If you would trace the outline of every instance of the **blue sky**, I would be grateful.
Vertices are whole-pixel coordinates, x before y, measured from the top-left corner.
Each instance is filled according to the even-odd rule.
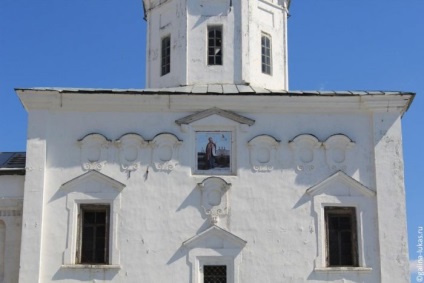
[[[424,226],[424,189],[420,179],[424,174],[424,152],[420,140],[424,126],[424,39],[424,0],[292,0],[291,15],[289,22],[289,66],[290,90],[399,90],[416,92],[417,96],[403,119],[405,170],[410,258],[416,259],[418,227]],[[143,19],[141,0],[0,0],[0,151],[25,151],[27,115],[14,92],[14,87],[42,87],[143,88],[145,77],[145,34],[146,24]],[[413,275],[411,282],[417,282]]]

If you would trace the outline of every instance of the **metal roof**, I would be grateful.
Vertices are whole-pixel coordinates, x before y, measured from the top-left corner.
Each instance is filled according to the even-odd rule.
[[[0,152],[0,175],[25,175],[26,152]]]
[[[203,95],[207,94],[216,95],[247,95],[292,96],[354,96],[377,95],[413,95],[416,93],[404,91],[383,91],[379,90],[375,91],[358,91],[354,90],[350,91],[346,90],[341,91],[293,90],[276,90],[268,89],[247,85],[221,84],[211,84],[209,85],[196,85],[175,87],[148,89],[108,89],[86,88],[16,88],[15,91],[56,91],[60,93],[108,93],[141,95],[142,94],[180,94]]]
[[[374,96],[409,96],[407,104],[403,111],[406,112],[410,106],[415,96],[415,92],[403,91],[363,90],[343,90],[339,91],[333,90],[281,90],[269,89],[243,84],[211,84],[207,85],[193,85],[163,88],[133,89],[111,89],[89,88],[61,88],[57,87],[53,88],[44,87],[32,88],[16,88],[15,91],[20,92],[37,92],[43,95],[51,92],[55,92],[63,94],[99,94],[130,95],[197,95],[201,96],[205,95],[218,96],[263,96],[296,97],[351,97]]]

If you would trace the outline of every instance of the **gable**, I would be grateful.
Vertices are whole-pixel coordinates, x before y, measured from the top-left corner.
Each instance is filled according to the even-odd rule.
[[[248,118],[231,111],[229,111],[214,107],[209,109],[198,112],[182,118],[175,121],[175,123],[181,126],[182,125],[187,125],[205,118],[216,115],[227,119],[231,120],[240,124],[251,126],[255,123],[255,120]]]
[[[65,190],[72,191],[78,190],[86,192],[101,192],[105,190],[112,190],[118,192],[122,191],[125,185],[118,181],[114,179],[95,170],[91,170],[65,183],[61,186],[61,190]]]
[[[246,241],[227,231],[214,225],[208,229],[203,232],[184,242],[183,241],[183,246],[190,248],[199,248],[222,249],[241,249],[246,245]]]
[[[323,181],[313,186],[307,190],[307,194],[314,196],[316,195],[323,194],[337,196],[373,196],[377,193],[357,181],[343,172],[342,171],[338,171]]]

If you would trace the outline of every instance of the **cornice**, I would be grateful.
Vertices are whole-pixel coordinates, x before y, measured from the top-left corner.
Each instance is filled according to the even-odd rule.
[[[201,111],[216,107],[225,110],[253,113],[267,111],[267,113],[319,113],[324,112],[328,113],[383,112],[392,112],[402,115],[408,108],[414,96],[412,93],[402,93],[396,92],[365,95],[322,95],[318,92],[314,95],[298,92],[292,92],[278,94],[274,93],[234,94],[200,94],[190,93],[186,94],[176,93],[158,93],[143,91],[115,91],[111,90],[97,91],[88,90],[69,91],[62,91],[58,89],[17,89],[16,91],[22,103],[27,111],[38,110],[73,111],[102,112],[106,111],[121,112],[153,112],[162,111],[173,112],[186,111],[190,112],[194,110]]]

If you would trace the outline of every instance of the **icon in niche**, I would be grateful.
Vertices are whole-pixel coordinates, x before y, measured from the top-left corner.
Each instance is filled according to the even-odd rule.
[[[200,131],[196,133],[196,143],[197,163],[196,167],[198,171],[206,171],[210,170],[226,172],[230,172],[231,168],[231,148],[232,142],[231,137],[231,132],[227,131]]]

